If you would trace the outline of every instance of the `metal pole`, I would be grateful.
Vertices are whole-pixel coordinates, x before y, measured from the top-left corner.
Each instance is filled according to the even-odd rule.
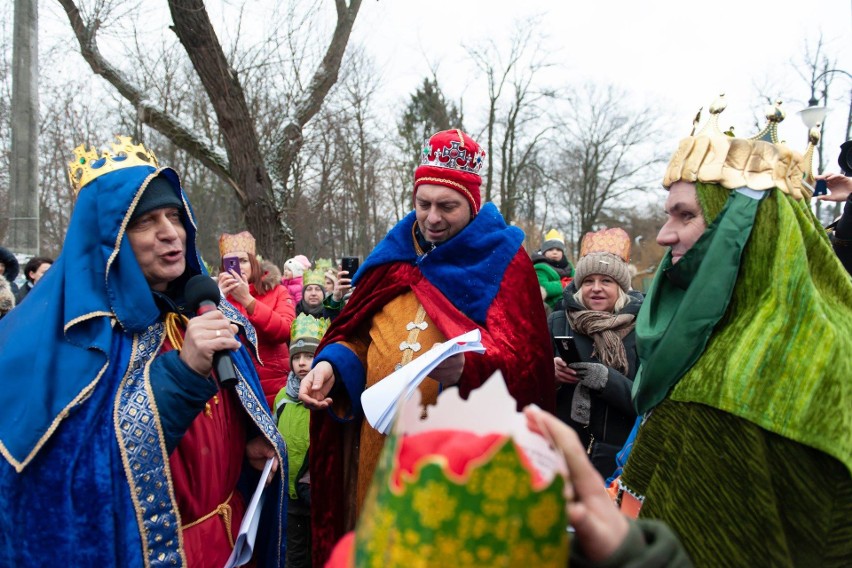
[[[9,230],[6,245],[14,252],[32,255],[39,254],[39,206],[37,144],[38,126],[38,0],[15,0],[14,17],[12,88],[11,115],[11,152]]]

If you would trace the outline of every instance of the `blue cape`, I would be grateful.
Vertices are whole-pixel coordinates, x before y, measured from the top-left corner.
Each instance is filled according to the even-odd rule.
[[[478,323],[484,323],[488,309],[499,291],[504,273],[523,242],[524,234],[521,229],[507,225],[495,205],[488,202],[481,209],[478,215],[456,235],[419,258],[413,244],[412,231],[416,218],[416,213],[412,211],[390,231],[367,258],[354,277],[353,284],[365,273],[373,267],[394,262],[416,263],[423,276],[431,283],[463,313]]]

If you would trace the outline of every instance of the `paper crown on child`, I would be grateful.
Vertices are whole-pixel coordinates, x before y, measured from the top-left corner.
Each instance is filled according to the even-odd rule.
[[[303,286],[305,287],[309,285],[318,285],[323,288],[325,284],[325,273],[321,270],[317,269],[313,270],[305,271],[303,275]]]
[[[597,253],[604,252],[613,254],[619,257],[625,262],[629,262],[631,247],[630,237],[622,228],[611,228],[602,230],[595,232],[589,232],[584,235],[581,244],[580,256],[582,257],[592,253]]]
[[[541,249],[542,253],[555,248],[560,250],[565,254],[565,244],[564,237],[557,229],[551,229],[545,234]]]
[[[223,233],[219,239],[219,249],[220,257],[224,257],[227,254],[238,252],[244,252],[250,255],[256,255],[255,240],[249,231],[243,231],[236,234]]]
[[[327,566],[459,566],[478,567],[531,565],[563,568],[567,564],[568,550],[567,516],[563,487],[564,460],[541,436],[530,431],[498,372],[464,402],[454,388],[440,394],[437,405],[430,407],[429,418],[422,420],[419,390],[403,404],[393,432],[387,440],[355,531],[341,541]]]
[[[330,325],[330,320],[326,318],[316,318],[307,314],[301,313],[293,322],[291,326],[290,340],[290,353],[291,357],[298,353],[315,353],[320,341]]]

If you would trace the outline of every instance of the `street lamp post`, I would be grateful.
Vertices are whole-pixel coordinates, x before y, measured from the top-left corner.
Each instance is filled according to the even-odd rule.
[[[817,149],[819,154],[819,167],[822,168],[822,127],[828,108],[825,104],[820,106],[819,101],[816,97],[816,85],[818,81],[829,74],[838,73],[845,75],[852,80],[852,74],[842,69],[827,69],[815,77],[811,84],[811,96],[807,107],[798,112],[802,121],[808,129],[809,133],[809,138],[813,141],[812,133],[816,135],[816,139],[819,145]],[[846,139],[849,139],[852,131],[852,94],[850,94],[850,103],[846,129]],[[815,213],[819,219],[820,217],[822,202],[818,200],[815,205],[816,209]],[[827,103],[827,94],[825,88],[822,93],[823,100]],[[839,214],[839,202],[835,206],[835,214]]]
[[[815,77],[811,84],[811,97],[806,108],[798,112],[805,126],[809,129],[822,124],[828,110],[827,105],[820,106],[819,101],[816,97],[816,85],[818,81],[829,74],[838,73],[845,75],[852,80],[852,74],[842,69],[827,69]],[[846,138],[850,138],[850,130],[852,130],[852,101],[850,101],[850,114],[847,123]],[[823,92],[823,98],[825,98],[825,92]]]

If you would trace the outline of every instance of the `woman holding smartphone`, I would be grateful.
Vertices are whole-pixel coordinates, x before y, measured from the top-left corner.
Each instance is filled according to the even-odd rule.
[[[638,369],[634,329],[636,316],[642,303],[642,294],[630,292],[630,276],[626,260],[629,256],[630,239],[622,229],[610,229],[596,233],[587,233],[582,242],[582,257],[576,264],[574,280],[565,288],[563,303],[565,308],[550,315],[548,322],[556,353],[565,353],[562,343],[568,341],[564,337],[573,337],[574,353],[568,362],[558,355],[554,360],[557,384],[557,416],[576,430],[594,466],[605,479],[616,469],[615,456],[629,435],[636,418],[631,399],[632,383]]]
[[[255,240],[249,232],[245,231],[234,235],[224,233],[218,241],[221,260],[218,284],[223,296],[252,323],[257,333],[258,352],[262,365],[254,361],[267,402],[271,408],[276,395],[285,386],[290,369],[288,342],[290,337],[290,329],[295,317],[295,305],[286,287],[282,286],[280,270],[273,264],[265,262],[263,268],[258,262],[255,251]]]

